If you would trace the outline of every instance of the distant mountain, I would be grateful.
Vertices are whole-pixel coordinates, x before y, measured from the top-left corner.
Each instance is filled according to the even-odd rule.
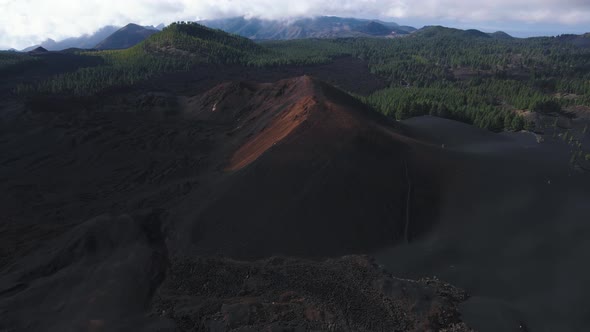
[[[401,26],[392,22],[384,22],[376,20],[370,20],[350,18],[330,17],[323,17],[298,19],[294,21],[268,20],[264,20],[256,18],[248,19],[241,17],[213,20],[200,21],[199,23],[209,27],[218,29],[252,39],[261,40],[281,40],[311,38],[367,37],[391,37],[401,35],[406,35],[416,30],[414,27]]]
[[[515,38],[505,32],[501,31],[496,31],[498,32],[491,33],[489,34],[492,38],[499,39],[511,39]]]
[[[377,22],[373,21],[361,27],[358,30],[363,33],[374,36],[379,36],[388,35],[392,33],[392,29],[389,27]]]
[[[106,26],[89,35],[88,34],[78,37],[68,38],[64,40],[60,41],[55,41],[51,39],[48,39],[39,45],[32,46],[25,49],[22,51],[26,52],[30,51],[40,46],[50,51],[59,51],[71,48],[90,49],[113,33],[117,31],[120,27],[112,26]]]
[[[39,43],[38,45],[34,45],[21,50],[21,52],[29,52],[34,50],[35,48],[42,47]],[[48,39],[49,42],[49,40],[53,41],[54,40]],[[48,41],[43,42],[45,43]]]
[[[93,48],[102,50],[111,49],[124,49],[129,48],[143,41],[150,36],[160,31],[155,28],[149,28],[137,25],[138,24],[128,24],[128,25],[120,29],[98,43]]]
[[[413,33],[414,36],[427,37],[425,38],[438,37],[445,37],[468,38],[482,38],[489,39],[493,37],[491,35],[475,29],[464,30],[439,26],[426,26]]]
[[[30,51],[27,52],[30,54],[41,54],[49,52],[48,50],[40,46]]]
[[[167,26],[163,23],[160,24],[156,26],[150,25],[152,26],[144,26],[144,28],[152,30],[162,31],[160,30],[162,30]]]

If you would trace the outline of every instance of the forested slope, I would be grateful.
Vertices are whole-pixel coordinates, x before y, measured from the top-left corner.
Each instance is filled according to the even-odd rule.
[[[366,102],[381,112],[399,119],[420,115],[429,114],[455,119],[496,131],[507,129],[521,130],[528,124],[514,112],[520,110],[548,113],[562,113],[573,107],[590,107],[590,49],[576,46],[563,38],[533,38],[527,39],[499,38],[474,30],[458,30],[436,26],[423,28],[407,37],[390,40],[367,38],[313,39],[256,43],[248,39],[192,23],[179,22],[168,27],[135,47],[126,50],[85,53],[105,59],[105,65],[91,68],[83,68],[73,73],[60,75],[34,85],[19,86],[15,91],[24,95],[43,93],[84,95],[95,93],[105,89],[135,84],[165,72],[197,70],[198,66],[204,64],[234,65],[251,67],[306,66],[329,63],[340,57],[353,57],[363,60],[373,74],[388,82],[389,88],[361,97]]]

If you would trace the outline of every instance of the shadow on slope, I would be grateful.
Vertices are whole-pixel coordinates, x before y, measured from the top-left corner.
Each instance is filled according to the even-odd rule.
[[[2,275],[0,282],[0,310],[3,316],[0,328],[10,330],[17,327],[19,331],[66,331],[70,330],[103,331],[122,328],[119,324],[139,318],[149,303],[153,293],[164,277],[167,266],[167,256],[160,228],[159,215],[154,213],[133,217],[128,216],[114,217],[102,216],[80,224],[67,233],[46,244],[39,250],[23,259],[9,269],[9,273]]]
[[[432,143],[447,144],[447,149],[457,152],[455,181],[444,189],[439,221],[428,235],[410,244],[381,252],[377,259],[395,274],[412,278],[433,274],[469,291],[474,296],[462,306],[466,322],[479,331],[576,331],[585,329],[590,323],[587,309],[590,305],[587,295],[590,272],[586,263],[589,259],[590,209],[588,205],[590,182],[588,175],[577,172],[569,165],[569,150],[564,143],[547,139],[543,144],[537,143],[536,137],[531,133],[493,134],[447,120],[425,117],[403,122],[418,132],[430,131]]]

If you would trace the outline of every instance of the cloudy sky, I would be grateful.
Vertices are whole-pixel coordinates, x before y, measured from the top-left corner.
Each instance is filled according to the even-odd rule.
[[[0,0],[0,49],[14,48],[21,49],[49,38],[57,40],[93,32],[105,25],[121,26],[131,22],[146,25],[155,25],[181,20],[193,20],[237,16],[255,16],[265,18],[288,18],[304,16],[331,15],[351,17],[377,18],[420,27],[424,25],[439,24],[462,28],[478,28],[489,32],[503,30],[517,36],[553,35],[565,33],[580,33],[590,31],[590,0],[398,0],[259,0]]]

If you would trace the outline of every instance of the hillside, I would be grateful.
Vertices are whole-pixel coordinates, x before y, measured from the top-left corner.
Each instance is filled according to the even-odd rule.
[[[200,23],[210,27],[219,29],[246,37],[251,39],[264,40],[283,40],[313,38],[332,38],[355,37],[381,37],[401,35],[405,35],[415,30],[413,27],[403,27],[391,22],[386,22],[349,18],[331,17],[323,16],[325,17],[305,18],[292,21],[266,20],[255,18],[248,19],[240,17],[225,19],[200,21]]]
[[[246,64],[270,53],[264,48],[248,39],[205,27],[195,23],[173,23],[160,32],[153,33],[147,39],[132,47],[122,50],[106,50],[98,52],[89,53],[85,55],[102,62],[103,66],[91,67],[84,67],[72,73],[66,72],[55,76],[47,80],[28,85],[17,86],[18,93],[31,94],[64,93],[68,94],[89,95],[111,88],[129,86],[167,72],[182,71],[188,71],[199,65],[208,64]],[[64,54],[55,54],[56,57]]]
[[[118,30],[94,46],[95,49],[104,50],[120,49],[124,49],[129,48],[136,45],[146,39],[150,36],[158,32],[155,28],[150,29],[134,24],[128,24],[128,25]]]
[[[579,35],[570,35],[572,34],[558,36],[557,39],[562,42],[568,43],[582,48],[590,48],[590,33],[585,33],[587,34]]]
[[[179,24],[173,23],[162,30],[162,32],[155,34],[149,38],[142,44],[137,46],[148,52],[155,54],[161,54],[165,53],[178,56],[189,56],[195,58],[199,58],[209,62],[237,62],[249,53],[260,51],[263,49],[253,42],[245,38],[229,34],[219,30],[211,29],[196,23]]]
[[[435,115],[464,122],[494,131],[531,129],[533,124],[521,116],[522,110],[537,112],[550,109],[571,112],[577,109],[590,107],[587,78],[590,68],[586,60],[588,49],[574,45],[563,38],[507,38],[501,34],[494,37],[477,30],[463,30],[440,27],[426,27],[411,34],[409,38],[367,38],[301,39],[282,41],[267,41],[256,43],[249,39],[193,23],[176,23],[128,50],[89,53],[103,61],[104,65],[55,76],[14,87],[19,94],[56,93],[87,95],[111,88],[128,87],[167,73],[178,72],[189,73],[204,65],[228,65],[246,68],[273,68],[305,74],[310,67],[334,64],[338,59],[349,58],[360,60],[378,80],[387,82],[390,87],[364,97],[364,101],[386,115],[400,120],[412,116]],[[370,31],[378,34],[384,22],[369,25]]]

